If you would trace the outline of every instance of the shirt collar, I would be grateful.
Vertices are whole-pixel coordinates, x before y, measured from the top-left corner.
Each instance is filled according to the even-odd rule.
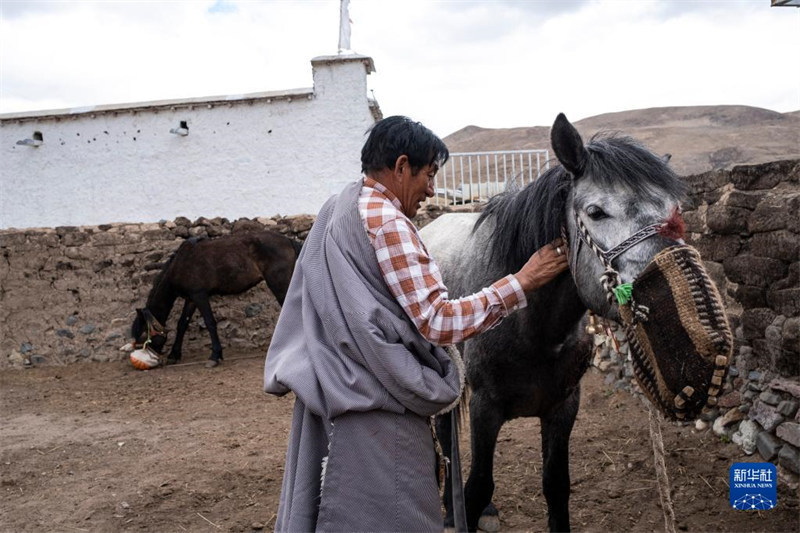
[[[385,197],[396,209],[402,213],[402,205],[398,198],[387,188],[382,184],[370,177],[365,177],[363,185],[373,189],[379,194]]]

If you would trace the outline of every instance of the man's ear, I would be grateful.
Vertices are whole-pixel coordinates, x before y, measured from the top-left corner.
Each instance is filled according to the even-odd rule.
[[[399,178],[402,177],[405,172],[410,172],[410,166],[409,159],[407,155],[403,154],[396,159],[394,170],[395,176]]]

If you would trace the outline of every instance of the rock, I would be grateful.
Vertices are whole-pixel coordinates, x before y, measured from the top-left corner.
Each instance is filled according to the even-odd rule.
[[[247,232],[254,231],[264,231],[264,225],[256,220],[252,220],[245,218],[240,218],[233,223],[231,233]]]
[[[800,316],[788,318],[784,323],[782,329],[783,344],[782,347],[787,350],[792,350],[796,352],[800,351]]]
[[[69,330],[65,329],[58,329],[56,332],[56,336],[72,339],[74,338],[74,334]]]
[[[800,424],[793,422],[784,422],[777,427],[776,432],[777,437],[800,449]]]
[[[747,455],[752,455],[756,449],[756,438],[760,430],[756,423],[750,420],[743,420],[740,425],[738,430],[732,437],[733,442],[740,446]]]
[[[776,406],[781,402],[781,396],[768,390],[766,390],[759,395],[759,399],[765,403],[769,405]]]
[[[763,307],[767,307],[766,298],[766,287],[755,287],[743,284],[738,284],[728,289],[728,294],[741,304],[745,309]]]
[[[794,417],[798,410],[798,402],[790,400],[782,400],[778,405],[777,409],[780,414],[787,418],[790,418]]]
[[[255,522],[251,524],[251,529],[258,531],[263,530],[265,526],[265,525],[259,522]]]
[[[737,256],[742,246],[741,239],[738,235],[708,235],[696,242],[690,243],[697,248],[704,260],[713,261],[720,261]]]
[[[291,231],[294,233],[299,233],[310,230],[312,226],[314,221],[314,217],[309,215],[299,215],[292,218],[290,224]]]
[[[778,463],[783,467],[797,474],[800,474],[800,451],[796,448],[790,445],[785,445],[780,450],[778,458]]]
[[[746,415],[737,409],[731,409],[722,416],[719,417],[715,420],[712,428],[715,434],[722,435],[726,433],[726,428],[743,420]]]
[[[726,273],[730,281],[757,287],[766,287],[786,276],[787,268],[783,262],[777,259],[762,257],[746,254],[741,254],[723,260],[723,264]]]
[[[95,331],[96,327],[94,324],[87,324],[80,328],[80,333],[88,335]]]
[[[724,408],[732,408],[739,405],[741,402],[741,394],[737,391],[733,391],[726,394],[719,398],[718,403],[719,407]]]
[[[68,326],[72,326],[76,324],[78,320],[77,316],[75,315],[70,315],[66,320],[66,325]]]
[[[767,327],[770,326],[777,316],[776,312],[769,308],[756,308],[746,309],[741,316],[744,338],[748,340],[763,338]]]
[[[748,380],[753,381],[758,381],[762,379],[763,375],[759,372],[754,370],[755,371],[751,371],[748,375]]]
[[[778,413],[776,408],[758,399],[756,399],[749,414],[750,419],[758,422],[765,431],[771,432],[780,424],[784,421],[783,416]]]
[[[767,194],[764,198],[757,206],[749,218],[749,229],[753,233],[769,232],[782,229],[789,227],[789,222],[792,217],[789,211],[790,196],[786,195]]]
[[[774,379],[769,383],[769,387],[775,390],[787,392],[796,398],[800,398],[800,382],[795,378],[784,378],[783,377]]]
[[[701,419],[697,419],[695,422],[695,429],[698,431],[703,431],[707,429],[708,427],[708,422],[705,421]]]
[[[758,233],[754,235],[750,241],[750,251],[753,255],[778,259],[788,262],[796,261],[800,253],[800,240],[795,234],[785,230],[773,231],[765,233]]]
[[[706,220],[708,228],[717,234],[738,234],[747,231],[747,224],[750,211],[742,208],[717,204],[709,207]]]
[[[765,196],[767,194],[763,191],[746,191],[732,190],[725,201],[725,204],[729,206],[744,208],[751,211],[754,210]]]
[[[768,290],[766,295],[767,303],[771,309],[780,314],[788,316],[795,316],[800,314],[800,288],[790,288],[778,290]]]
[[[756,444],[759,453],[765,461],[773,461],[778,455],[778,453],[783,445],[781,441],[771,434],[765,431],[757,435]]]
[[[781,182],[791,170],[792,161],[776,161],[762,165],[739,165],[735,166],[730,170],[729,179],[734,185],[737,190],[746,190],[746,191],[771,189]]]
[[[23,367],[29,365],[30,361],[23,355],[17,350],[13,350],[8,357],[8,361],[12,366],[19,367]]]

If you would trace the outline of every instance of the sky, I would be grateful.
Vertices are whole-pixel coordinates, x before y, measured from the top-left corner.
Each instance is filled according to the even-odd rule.
[[[770,6],[770,0],[470,0],[349,0],[352,51],[372,57],[377,68],[367,81],[385,116],[403,114],[421,122],[443,137],[469,125],[491,128],[549,126],[560,111],[573,121],[605,113],[655,107],[705,105],[748,105],[784,112],[800,110],[800,8]],[[0,113],[271,91],[312,87],[311,58],[338,52],[340,0],[76,1],[0,0]]]

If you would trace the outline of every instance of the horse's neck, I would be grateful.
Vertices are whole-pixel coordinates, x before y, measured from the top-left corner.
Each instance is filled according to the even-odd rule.
[[[161,283],[158,288],[154,289],[148,297],[147,308],[156,319],[163,325],[165,325],[170,312],[177,298],[176,294],[166,288],[165,284]]]
[[[586,307],[578,296],[577,288],[571,276],[567,273],[560,276],[555,280],[538,290],[529,297],[526,312],[529,320],[541,325],[541,330],[546,337],[556,342],[560,342],[563,338],[573,330],[586,311]]]

